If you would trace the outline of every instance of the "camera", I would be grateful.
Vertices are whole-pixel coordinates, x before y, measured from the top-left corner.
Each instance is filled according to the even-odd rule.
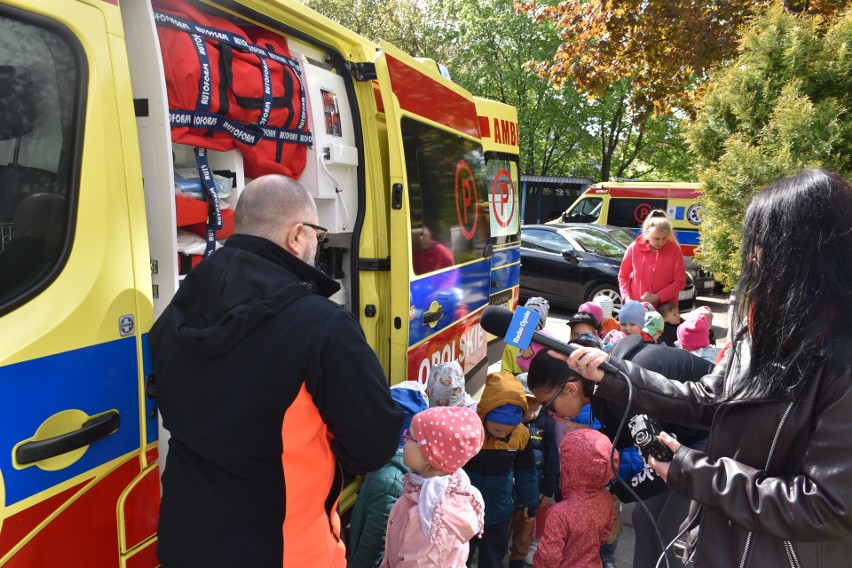
[[[640,414],[632,417],[628,424],[632,438],[636,444],[645,452],[660,461],[665,462],[670,462],[673,457],[673,452],[656,438],[662,430],[658,421],[644,414]]]

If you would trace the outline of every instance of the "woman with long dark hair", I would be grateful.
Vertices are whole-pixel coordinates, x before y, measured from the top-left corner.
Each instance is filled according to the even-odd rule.
[[[769,186],[755,195],[745,215],[742,251],[742,274],[734,310],[744,323],[727,354],[713,373],[694,383],[671,381],[614,357],[610,361],[628,376],[634,385],[634,408],[668,421],[711,430],[706,452],[690,449],[664,433],[658,439],[675,452],[671,462],[649,461],[672,490],[693,500],[685,526],[686,554],[697,567],[773,566],[846,567],[852,562],[852,328],[844,320],[852,310],[852,186],[840,176],[823,170],[807,170]],[[598,383],[595,395],[625,403],[628,389],[622,378],[605,374],[597,367],[609,357],[602,351],[581,347],[565,360],[571,369]]]

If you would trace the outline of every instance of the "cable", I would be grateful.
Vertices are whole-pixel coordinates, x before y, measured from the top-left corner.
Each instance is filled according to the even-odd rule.
[[[644,502],[633,489],[618,473],[614,460],[616,450],[615,441],[619,440],[621,434],[628,419],[633,401],[633,387],[632,383],[623,371],[618,370],[619,377],[625,381],[628,387],[628,398],[625,410],[618,428],[613,438],[614,442],[611,450],[610,459],[610,466],[618,482],[635,498],[636,502],[641,505],[652,524],[658,543],[663,550],[660,558],[665,558],[667,568],[670,568],[668,557],[666,553],[674,541],[667,546],[663,538],[655,519]],[[678,535],[675,539],[676,540],[682,535]],[[657,564],[659,567],[659,558]]]
[[[344,191],[339,188],[339,184],[334,176],[332,175],[325,162],[325,153],[320,160],[320,163],[325,174],[330,178],[333,183],[335,192],[339,200],[343,210],[344,220],[341,224],[341,230],[345,232],[349,221],[349,212],[342,194]],[[330,154],[330,148],[325,148],[322,152],[328,151]]]

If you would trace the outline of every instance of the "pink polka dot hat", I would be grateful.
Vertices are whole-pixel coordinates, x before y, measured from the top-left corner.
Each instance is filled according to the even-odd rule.
[[[445,473],[451,474],[468,462],[471,458],[479,452],[484,441],[484,431],[482,423],[476,412],[466,407],[432,407],[417,414],[413,417],[409,430],[427,462]]]

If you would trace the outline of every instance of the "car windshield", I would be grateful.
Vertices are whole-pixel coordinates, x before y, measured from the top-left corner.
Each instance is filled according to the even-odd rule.
[[[599,231],[591,229],[579,228],[573,228],[566,231],[569,236],[579,244],[584,251],[601,256],[621,260],[624,254],[624,247],[608,238]]]
[[[625,248],[629,246],[636,238],[636,234],[626,230],[622,229],[608,229],[603,232],[613,240],[614,240]]]

